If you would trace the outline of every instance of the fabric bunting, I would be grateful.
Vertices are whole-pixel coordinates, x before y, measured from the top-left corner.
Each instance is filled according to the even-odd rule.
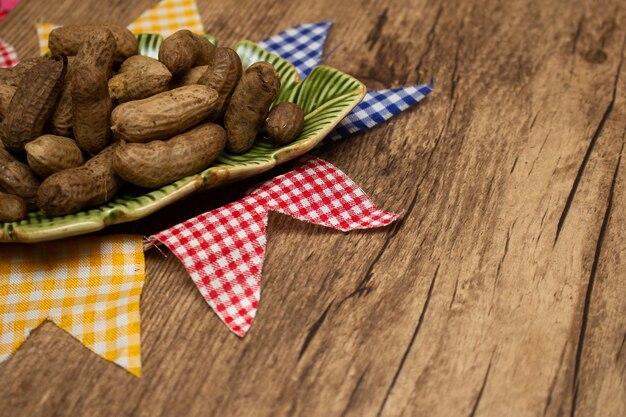
[[[150,237],[148,241],[163,243],[183,263],[205,300],[230,329],[239,336],[243,336],[249,329],[255,317],[261,293],[261,271],[265,255],[266,231],[269,211],[274,211],[305,221],[343,231],[381,227],[393,223],[400,215],[380,210],[351,179],[333,165],[320,159],[313,159],[294,170],[266,182],[245,198],[190,219]]]
[[[34,248],[28,245],[13,245],[2,248],[2,261],[0,267],[0,362],[7,359],[43,321],[50,320],[69,333],[94,352],[106,359],[114,362],[138,377],[141,373],[139,301],[144,281],[145,270],[142,239],[138,237],[120,236],[110,236],[103,238],[84,238],[41,244]]]
[[[419,102],[434,90],[430,84],[424,84],[379,90],[368,91],[362,102],[354,108],[351,112],[328,137],[332,140],[337,140],[371,128],[386,121]],[[293,27],[260,42],[259,44],[267,50],[280,56],[292,63],[304,78],[317,66],[321,64],[325,43],[332,23],[327,20],[315,23],[308,23]]]
[[[14,66],[19,62],[15,48],[4,40],[0,39],[0,68],[10,68]]]
[[[259,43],[261,47],[280,56],[293,64],[304,79],[313,69],[321,63],[326,39],[332,23],[328,21],[321,22],[303,24],[289,29],[264,40]]]

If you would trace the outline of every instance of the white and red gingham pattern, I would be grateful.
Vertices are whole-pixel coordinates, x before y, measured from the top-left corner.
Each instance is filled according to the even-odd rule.
[[[1,39],[0,40],[0,68],[10,68],[18,64],[18,59],[16,51],[14,47],[8,43]]]
[[[311,159],[304,165],[266,182],[249,195],[240,200],[195,217],[150,237],[150,241],[163,243],[180,259],[206,301],[230,329],[239,336],[243,336],[249,329],[256,314],[261,292],[261,273],[265,255],[266,229],[269,211],[275,211],[309,222],[345,231],[385,226],[396,220],[400,215],[383,211],[377,208],[359,187],[341,171],[329,163],[319,159]]]

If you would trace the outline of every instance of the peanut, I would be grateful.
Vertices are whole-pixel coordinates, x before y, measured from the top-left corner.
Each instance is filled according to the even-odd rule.
[[[24,199],[16,195],[0,192],[0,222],[13,222],[22,220],[26,218],[28,210],[27,204]]]
[[[29,167],[15,159],[5,148],[0,148],[0,189],[23,198],[29,203],[33,202],[39,186],[39,182]]]
[[[0,84],[0,120],[2,120],[7,112],[10,102],[16,90],[16,87],[6,84]]]
[[[104,29],[110,31],[114,37],[114,55],[115,61],[119,62],[133,55],[136,55],[138,51],[138,45],[136,37],[127,29],[121,26],[113,24],[100,24],[96,25],[69,25],[57,28],[52,31],[49,36],[49,47],[52,53],[56,53],[68,56],[77,55],[83,43],[92,37],[93,33]]]
[[[232,95],[226,111],[224,121],[227,134],[227,150],[236,153],[243,153],[250,149],[273,100],[277,97],[280,87],[280,80],[273,66],[267,62],[257,62],[249,67],[242,76]]]
[[[175,79],[173,84],[177,87],[186,85],[199,84],[198,81],[205,73],[209,67],[208,65],[197,66],[193,67],[188,71],[179,77]]]
[[[61,171],[51,175],[41,184],[37,194],[37,203],[40,209],[49,215],[59,216],[78,212],[83,208],[102,204],[110,200],[123,182],[114,172],[111,165],[116,144],[106,148],[82,166]]]
[[[34,172],[42,178],[45,178],[56,172],[82,165],[84,161],[81,151],[73,140],[65,137],[52,135],[47,134],[40,137],[29,143],[25,147],[28,164]]]
[[[34,58],[28,58],[21,61],[15,66],[11,68],[0,68],[0,83],[10,85],[16,87],[18,86],[20,82],[23,75],[36,65],[48,59],[44,57],[36,57]]]
[[[5,146],[11,150],[21,150],[26,143],[41,135],[45,123],[52,112],[61,89],[66,65],[66,58],[57,56],[52,59],[46,59],[36,64],[22,76],[19,84],[12,98],[0,129],[0,136]]]
[[[221,126],[211,123],[207,123],[165,141],[154,141],[147,143],[128,143],[120,145],[116,150],[113,165],[115,172],[126,181],[145,188],[156,188],[171,183],[189,175],[195,174],[207,168],[217,157],[224,148],[226,139],[225,131]]]
[[[115,48],[115,40],[110,31],[95,31],[85,40],[75,60],[71,82],[71,98],[73,106],[73,130],[78,146],[83,150],[91,154],[96,154],[108,145],[110,139],[110,133],[109,122],[112,105],[108,87],[108,78],[111,70],[113,55]]]
[[[68,58],[67,68],[63,84],[56,108],[53,112],[48,123],[49,125],[49,130],[56,135],[65,136],[71,135],[72,131],[72,117],[73,109],[71,97],[71,80],[73,75],[74,57]]]
[[[189,85],[161,93],[145,99],[133,101],[121,104],[114,109],[111,116],[112,128],[116,138],[132,142],[147,142],[158,139],[168,138],[182,132],[199,123],[213,111],[217,98],[217,91],[202,85]]]
[[[155,59],[139,55],[136,55],[129,58],[122,64],[119,72],[108,81],[108,86],[111,97],[119,102],[124,102],[134,100],[142,99],[167,90],[172,77],[171,73],[162,63]]]
[[[215,112],[217,117],[221,117],[225,108],[227,102],[230,98],[242,74],[242,64],[238,55],[233,49],[224,47],[218,47],[215,52],[212,62],[210,63],[206,72],[198,79],[198,84],[203,84],[216,90],[218,94],[218,100]]]
[[[301,107],[294,103],[288,102],[284,102],[275,106],[269,113],[265,123],[265,128],[267,133],[274,144],[279,145],[285,145],[294,141],[301,134],[304,124],[304,113]]]
[[[170,71],[174,75],[183,73],[188,71],[194,66],[206,65],[212,60],[215,50],[215,46],[207,39],[188,30],[184,29],[176,32],[165,39],[162,43],[159,50],[159,59]]]

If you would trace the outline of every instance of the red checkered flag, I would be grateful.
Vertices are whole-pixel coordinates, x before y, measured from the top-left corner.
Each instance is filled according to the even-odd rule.
[[[15,48],[4,40],[0,39],[0,68],[10,68],[14,66],[19,62]]]
[[[396,220],[400,215],[383,211],[377,208],[359,187],[339,169],[321,159],[311,159],[304,165],[266,182],[243,199],[200,215],[150,237],[151,242],[159,242],[167,246],[184,265],[206,301],[230,329],[239,336],[243,336],[249,329],[256,314],[261,292],[261,275],[265,252],[267,219],[270,210],[282,213],[298,219],[344,231],[385,226]]]

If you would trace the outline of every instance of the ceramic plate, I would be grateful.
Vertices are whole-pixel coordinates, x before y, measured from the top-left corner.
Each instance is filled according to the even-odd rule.
[[[281,78],[281,92],[276,102],[287,101],[295,102],[302,106],[305,112],[304,130],[298,139],[290,145],[278,148],[263,140],[258,140],[250,151],[241,155],[223,153],[214,165],[202,172],[156,190],[139,195],[120,194],[117,198],[105,205],[70,215],[58,217],[48,217],[39,212],[30,213],[27,220],[11,223],[0,223],[0,242],[41,242],[94,232],[111,225],[140,219],[197,191],[253,176],[306,153],[316,146],[362,99],[365,93],[365,86],[354,78],[334,68],[323,66],[316,67],[305,80],[301,81],[296,70],[289,62],[249,41],[241,41],[235,48],[242,60],[244,68],[257,61],[269,61],[274,65]],[[162,40],[161,35],[146,34],[138,36],[141,54],[156,57]],[[207,35],[210,40],[216,43],[215,37]]]

